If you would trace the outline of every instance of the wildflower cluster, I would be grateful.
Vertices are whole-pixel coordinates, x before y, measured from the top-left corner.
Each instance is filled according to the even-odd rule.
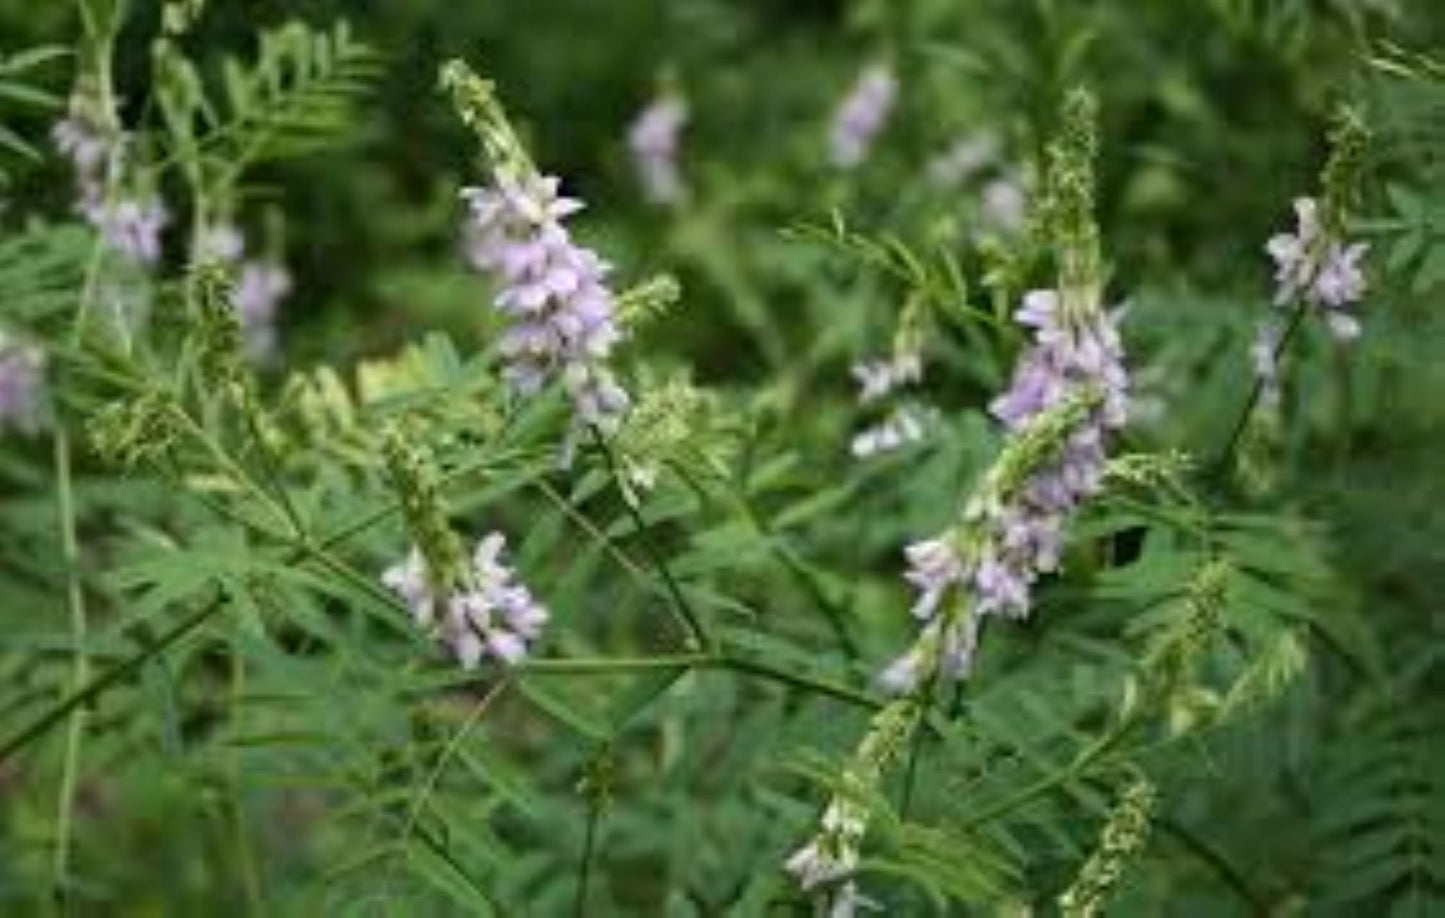
[[[906,402],[893,406],[882,419],[859,432],[850,443],[854,457],[861,459],[892,451],[923,439],[931,419],[928,412],[916,405]],[[923,370],[921,356],[916,350],[899,350],[888,358],[862,361],[852,366],[852,374],[859,384],[858,404],[865,407],[883,400],[900,388],[921,382]]]
[[[830,145],[833,164],[839,169],[852,170],[864,162],[873,143],[889,117],[895,104],[898,92],[898,81],[889,65],[877,62],[865,69],[838,107],[831,126]]]
[[[652,203],[671,204],[680,201],[686,192],[678,162],[680,136],[687,123],[689,114],[685,99],[677,93],[664,93],[647,105],[632,124],[627,135],[627,143],[646,198]]]
[[[70,160],[75,172],[78,192],[77,209],[111,247],[142,266],[155,265],[161,254],[160,235],[170,217],[161,199],[155,194],[123,193],[120,189],[125,170],[127,137],[115,124],[111,107],[92,78],[82,77],[71,96],[67,116],[53,126],[52,138],[58,150]]]
[[[563,221],[582,208],[582,203],[559,194],[560,180],[537,173],[517,140],[489,86],[457,62],[444,69],[443,80],[453,92],[464,119],[478,132],[491,162],[491,185],[462,190],[472,214],[467,234],[469,258],[475,267],[493,274],[501,284],[494,305],[512,323],[498,346],[507,365],[505,375],[516,391],[527,397],[551,382],[559,379],[572,401],[575,423],[609,429],[615,427],[631,401],[608,367],[608,359],[621,336],[614,297],[605,280],[611,267],[590,250],[574,242]]]
[[[405,561],[385,571],[382,582],[405,602],[419,627],[435,630],[465,668],[472,669],[487,655],[507,665],[523,660],[550,617],[546,609],[532,595],[528,588],[516,580],[514,572],[501,559],[506,537],[494,531],[484,536],[476,545],[469,567],[450,585],[440,587],[420,548],[414,547]]]
[[[918,591],[911,614],[925,624],[913,646],[886,668],[879,679],[884,687],[899,694],[916,691],[939,676],[962,680],[970,673],[983,615],[1023,616],[1028,613],[1032,583],[1040,572],[1057,566],[1062,545],[1062,526],[1080,498],[1072,491],[1069,451],[1077,431],[1086,430],[1102,399],[1096,389],[1080,389],[1017,430],[967,506],[960,523],[937,536],[911,544],[904,551],[910,566],[904,577]],[[1103,467],[1090,470],[1088,485],[1097,489]],[[1043,493],[1060,500],[1049,505],[1038,501]]]

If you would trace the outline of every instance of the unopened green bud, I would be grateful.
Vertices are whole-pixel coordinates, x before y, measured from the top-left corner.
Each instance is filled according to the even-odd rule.
[[[1145,777],[1139,776],[1121,792],[1100,835],[1099,843],[1082,868],[1073,883],[1058,899],[1061,913],[1068,918],[1091,918],[1102,913],[1108,898],[1122,877],[1125,870],[1144,848],[1158,796],[1153,784]]]

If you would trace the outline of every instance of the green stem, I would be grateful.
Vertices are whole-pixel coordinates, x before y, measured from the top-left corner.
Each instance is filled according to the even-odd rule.
[[[69,437],[64,425],[57,421],[54,442],[54,458],[57,481],[58,507],[62,558],[66,571],[66,596],[70,614],[71,635],[74,647],[71,682],[72,692],[79,691],[89,679],[89,662],[86,649],[88,626],[80,574],[80,564],[72,484],[72,466]],[[85,710],[77,708],[70,715],[60,786],[56,822],[56,842],[52,866],[53,883],[58,901],[65,901],[68,881],[74,796],[78,777],[85,720]]]
[[[1263,376],[1256,374],[1251,390],[1234,425],[1223,449],[1213,467],[1216,477],[1225,473],[1250,419],[1263,393],[1267,381]],[[1308,302],[1302,300],[1296,307],[1284,332],[1276,343],[1271,355],[1271,363],[1277,368],[1290,342],[1301,325],[1308,309]]]
[[[241,764],[242,744],[235,744],[231,750],[232,826],[241,883],[244,893],[248,914],[254,917],[263,915],[261,885],[249,838],[244,795],[241,789]],[[245,692],[245,677],[244,658],[239,652],[232,655],[231,711],[236,712],[241,710],[241,701]]]
[[[88,704],[114,685],[127,678],[144,664],[192,632],[225,607],[224,596],[218,595],[164,632],[157,640],[136,654],[93,678],[5,740],[0,746],[0,762],[46,732],[55,724],[83,706]]]
[[[1134,725],[1132,718],[1123,721],[1080,752],[1068,766],[1035,782],[1027,787],[970,817],[963,825],[963,829],[971,829],[1015,810],[1027,804],[1082,774],[1091,765],[1110,751],[1128,732]]]
[[[585,916],[587,894],[597,830],[601,815],[601,805],[595,801],[590,804],[586,826],[583,851],[580,858],[578,884],[573,912],[577,916]]]
[[[672,601],[672,607],[690,635],[689,648],[694,650],[714,648],[716,643],[704,627],[676,581],[652,537],[651,532],[629,493],[621,476],[615,456],[599,429],[592,426],[591,431],[595,444],[604,457],[609,474],[620,494],[626,511],[638,533],[641,543],[649,561],[660,576]]]

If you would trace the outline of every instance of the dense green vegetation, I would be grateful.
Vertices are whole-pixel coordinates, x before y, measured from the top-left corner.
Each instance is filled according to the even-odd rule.
[[[1427,0],[295,0],[0,1],[0,914],[901,914],[1433,915],[1445,908],[1445,618],[1445,462],[1445,9]],[[565,215],[539,175],[586,207]]]

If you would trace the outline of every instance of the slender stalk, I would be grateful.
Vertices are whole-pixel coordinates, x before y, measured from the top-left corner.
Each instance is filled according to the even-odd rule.
[[[605,745],[602,752],[591,764],[594,773],[586,778],[586,790],[590,798],[583,845],[579,863],[577,887],[573,911],[575,916],[582,918],[587,914],[586,909],[587,894],[592,865],[596,849],[597,835],[607,792],[606,787],[595,787],[596,773],[603,757],[609,753]]]
[[[715,647],[715,642],[686,598],[652,537],[651,532],[637,507],[629,496],[619,470],[615,455],[600,431],[595,426],[590,429],[595,444],[604,457],[609,474],[622,497],[622,502],[639,535],[645,554],[663,581],[672,602],[672,607],[689,633],[689,649],[705,649]]]
[[[912,732],[908,759],[906,765],[900,800],[899,811],[899,818],[906,821],[910,808],[916,781],[918,763],[921,756],[922,746],[926,738],[926,731],[915,728]],[[934,695],[939,681],[937,673],[928,680],[919,702],[921,707],[920,722],[925,719],[923,712],[932,710]]]
[[[601,805],[595,802],[590,805],[586,826],[583,851],[580,858],[578,883],[573,912],[577,916],[585,916],[587,892],[596,840],[596,834],[601,815]]]
[[[91,703],[110,688],[126,679],[146,663],[198,628],[225,607],[224,596],[219,594],[168,629],[157,640],[140,651],[90,680],[13,734],[0,745],[0,762],[43,734],[73,712]]]
[[[89,679],[89,662],[86,649],[88,626],[80,574],[80,564],[72,484],[72,467],[69,436],[63,423],[57,422],[54,440],[54,459],[57,481],[58,507],[62,559],[66,569],[66,597],[70,615],[71,635],[74,646],[71,679],[71,692],[82,690]],[[61,778],[56,820],[56,838],[52,864],[52,877],[57,901],[66,902],[67,897],[74,796],[80,767],[81,747],[85,724],[85,710],[77,708],[70,715]]]
[[[772,527],[771,521],[761,515],[740,487],[736,499],[751,525],[763,536],[770,553],[774,555],[802,590],[811,598],[826,620],[836,640],[850,661],[859,659],[861,652],[856,641],[847,626],[847,614],[845,609],[831,599],[823,586],[792,549]]]
[[[1274,912],[1269,903],[1253,889],[1240,871],[1219,852],[1182,824],[1161,816],[1154,820],[1156,825],[1188,851],[1213,870],[1236,895],[1256,918],[1265,918]]]
[[[263,916],[261,885],[257,868],[250,844],[244,796],[241,792],[241,745],[236,743],[231,750],[232,826],[241,883],[244,892],[248,915]],[[230,707],[232,712],[239,711],[245,691],[245,677],[244,656],[233,652],[231,660],[232,667],[231,700]]]
[[[1224,474],[1263,393],[1267,381],[1257,373],[1254,382],[1239,415],[1223,448],[1213,467],[1216,476]],[[1285,330],[1276,343],[1271,354],[1271,363],[1278,366],[1290,342],[1302,324],[1308,309],[1308,303],[1302,300],[1295,308]]]
[[[975,814],[964,823],[963,829],[971,829],[1015,810],[1077,777],[1086,769],[1110,751],[1127,734],[1134,724],[1133,718],[1122,722],[1080,752],[1068,766],[1042,778],[1018,792]]]

